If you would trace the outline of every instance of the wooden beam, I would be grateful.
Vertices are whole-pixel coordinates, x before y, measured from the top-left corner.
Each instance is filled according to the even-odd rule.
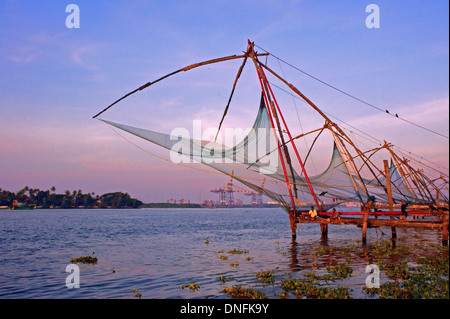
[[[389,210],[393,212],[393,205],[394,207],[393,201],[391,187],[390,173],[389,169],[389,165],[387,160],[383,160],[385,170],[386,186],[386,191],[388,196]],[[396,228],[392,226],[391,231],[392,238],[397,238]],[[390,220],[394,220],[395,216],[390,216]]]
[[[147,82],[147,83],[128,93],[111,104],[100,112],[93,116],[94,119],[119,102],[133,94],[137,92],[145,89],[152,85],[165,79],[176,74],[181,72],[185,72],[198,67],[215,63],[244,58],[245,58],[249,55],[246,53],[242,55],[235,55],[219,58],[209,60],[198,63],[192,64],[170,73],[156,80],[151,82]],[[265,56],[269,53],[263,53],[261,54],[256,54],[256,56]]]
[[[368,208],[367,211],[366,211],[362,221],[362,243],[365,244],[366,244],[366,234],[368,226],[369,217],[370,211]]]
[[[449,212],[447,211],[444,217],[442,232],[442,244],[443,246],[447,246],[448,245],[449,229]]]
[[[367,224],[366,228],[377,227],[388,227],[411,228],[434,229],[443,229],[445,222],[437,220],[401,220],[379,219],[371,219],[367,218]],[[339,219],[334,220],[327,218],[319,218],[315,220],[306,219],[302,219],[300,223],[314,223],[323,224],[346,225],[354,225],[360,227],[362,227],[364,223],[364,218],[352,218],[342,217]],[[448,232],[447,235],[448,238]]]

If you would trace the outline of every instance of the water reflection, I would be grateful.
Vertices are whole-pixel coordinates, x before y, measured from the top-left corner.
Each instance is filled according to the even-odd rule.
[[[298,254],[298,244],[296,240],[294,239],[292,239],[290,245],[288,249],[289,257],[290,257],[290,261],[288,265],[292,272],[300,271],[301,269],[301,267],[299,263]]]
[[[255,276],[258,271],[276,269],[276,284],[270,288],[262,287],[272,298],[280,289],[279,282],[285,278],[301,276],[308,271],[326,272],[326,267],[345,262],[355,270],[351,278],[336,284],[360,288],[366,279],[365,266],[376,261],[374,244],[390,240],[390,236],[374,229],[368,229],[366,246],[361,243],[361,231],[355,227],[329,225],[328,236],[324,237],[318,224],[302,224],[296,240],[292,240],[287,215],[279,209],[247,210],[232,209],[214,210],[152,210],[41,210],[34,212],[1,213],[0,218],[0,298],[132,298],[131,289],[138,288],[144,298],[224,298],[220,291],[224,284],[219,279],[221,274],[232,279],[225,285],[262,286]],[[403,245],[410,247],[410,251],[401,251],[396,255],[385,257],[389,261],[403,260],[415,261],[414,247],[440,243],[440,232],[420,229],[406,231],[398,228],[398,239],[382,249],[388,251],[397,250]],[[90,254],[95,251],[99,259],[97,266],[81,265],[82,287],[77,290],[68,290],[65,286],[65,268],[71,258]],[[178,287],[191,282],[197,282],[201,287],[195,294]],[[233,249],[249,250],[249,254],[232,255],[226,252]],[[228,255],[228,260],[219,259],[220,255]],[[239,266],[231,267],[230,262],[238,262]],[[426,253],[433,254],[436,249],[429,249]],[[204,242],[209,237],[209,245]]]

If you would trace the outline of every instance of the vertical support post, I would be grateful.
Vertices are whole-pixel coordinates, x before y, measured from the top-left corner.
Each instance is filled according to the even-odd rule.
[[[393,201],[391,187],[390,175],[388,162],[387,160],[383,160],[385,170],[386,184],[386,189],[388,197],[389,209],[390,212],[393,212]],[[395,227],[391,227],[391,231],[392,237],[393,239],[397,238],[396,228]],[[394,216],[391,215],[389,219],[394,220]]]
[[[296,211],[292,209],[290,209],[289,212],[289,218],[291,230],[292,235],[292,239],[294,240],[296,239],[297,221]]]
[[[328,232],[328,224],[326,223],[321,223],[320,225],[322,236],[322,238],[327,238]]]
[[[439,209],[439,189],[436,189],[436,201],[435,205],[436,203],[436,208]]]
[[[449,212],[445,212],[444,221],[443,220],[442,238],[442,244],[443,246],[447,246],[448,245],[449,229]]]
[[[370,209],[366,209],[366,210],[365,214],[363,218],[362,233],[362,242],[365,246],[366,242],[366,235],[368,226],[368,222],[370,211]]]

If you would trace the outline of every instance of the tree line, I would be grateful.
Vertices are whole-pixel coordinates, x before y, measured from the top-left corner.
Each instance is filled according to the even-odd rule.
[[[6,206],[11,207],[15,201],[18,203],[29,206],[34,206],[37,208],[81,208],[139,208],[144,203],[132,197],[127,193],[118,192],[108,193],[99,196],[93,192],[84,194],[81,189],[72,191],[68,190],[61,194],[56,193],[56,189],[54,186],[49,190],[42,190],[26,186],[16,193],[0,189],[0,206]]]

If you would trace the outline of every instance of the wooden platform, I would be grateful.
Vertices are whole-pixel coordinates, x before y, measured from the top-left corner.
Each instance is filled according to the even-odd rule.
[[[427,229],[442,230],[442,244],[447,246],[449,233],[449,215],[448,211],[444,212],[408,212],[408,217],[405,219],[401,219],[401,212],[394,211],[392,212],[340,212],[340,219],[330,219],[331,213],[319,213],[319,217],[313,220],[309,218],[307,213],[302,213],[296,218],[295,223],[315,223],[321,225],[322,235],[327,235],[328,229],[328,224],[339,225],[354,225],[362,228],[362,239],[364,244],[366,241],[366,232],[367,228],[376,227],[390,227],[392,231],[392,237],[396,238],[396,233],[395,229],[398,227],[409,228],[422,228]],[[426,217],[426,219],[412,219],[416,216]],[[347,216],[356,216],[354,217],[345,217]]]

